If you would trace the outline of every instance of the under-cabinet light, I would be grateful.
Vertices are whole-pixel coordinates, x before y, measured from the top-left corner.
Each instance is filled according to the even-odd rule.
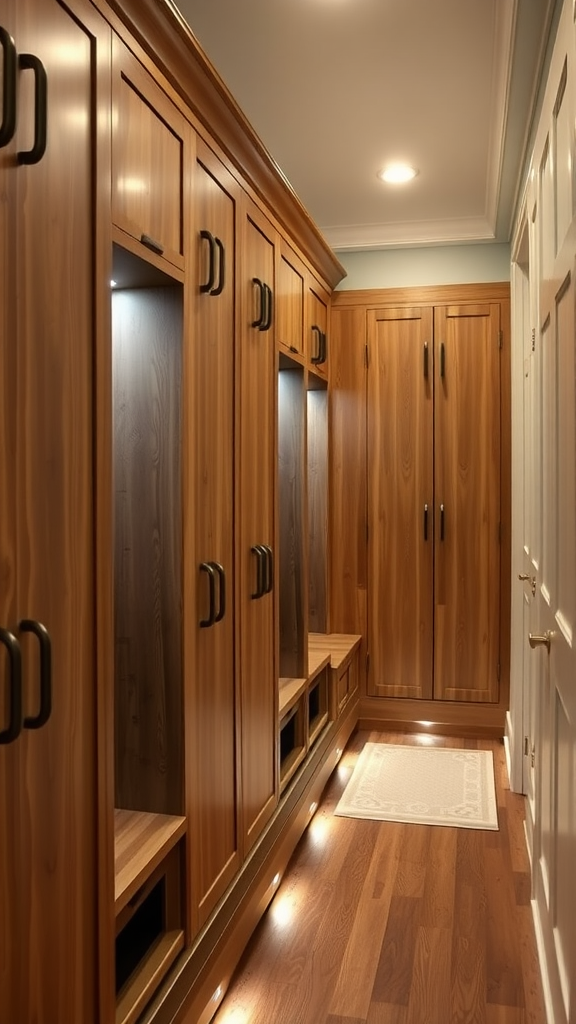
[[[113,288],[114,288],[118,285],[117,284],[116,280],[112,279],[110,282],[110,286]]]
[[[280,873],[276,873],[272,881],[272,885],[276,886],[279,884],[281,877]]]
[[[309,811],[310,815],[313,815],[317,809],[318,805],[317,802],[312,802],[310,806]]]
[[[215,991],[212,998],[214,1002],[217,1002],[221,997],[223,993],[223,990],[221,985],[219,985]]]

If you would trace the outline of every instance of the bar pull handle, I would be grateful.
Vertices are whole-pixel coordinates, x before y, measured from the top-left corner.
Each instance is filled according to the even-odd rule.
[[[271,548],[267,545],[261,545],[265,558],[265,567],[266,569],[265,573],[264,594],[268,594],[272,591],[274,583],[273,560],[273,553]]]
[[[218,272],[218,284],[212,288],[211,293],[212,296],[217,296],[221,294],[225,285],[225,250],[222,242],[218,237],[214,237],[214,242],[219,254]]]
[[[444,541],[445,537],[445,515],[444,504],[440,504],[440,541]]]
[[[146,234],[141,234],[140,242],[152,251],[158,255],[162,256],[164,252],[164,248],[162,244]]]
[[[207,230],[200,230],[200,239],[208,241],[209,248],[209,258],[208,277],[207,281],[201,284],[199,289],[201,293],[211,293],[214,285],[215,275],[215,240],[212,234]]]
[[[213,563],[209,562],[204,562],[200,564],[200,571],[204,572],[208,575],[209,585],[209,612],[207,618],[200,620],[199,624],[201,628],[211,627],[216,622],[215,601],[215,572]]]
[[[222,565],[216,561],[211,563],[219,578],[219,610],[215,617],[214,622],[217,623],[223,619],[226,611],[226,581],[225,572]]]
[[[263,283],[265,306],[265,311],[264,320],[259,329],[263,332],[267,331],[271,328],[273,311],[273,295],[269,286],[265,283]]]
[[[252,282],[259,290],[260,316],[251,322],[251,326],[261,330],[265,321],[265,299],[264,286],[261,280],[257,277],[253,277]]]
[[[424,541],[428,541],[428,503],[424,504],[423,528],[424,537]]]
[[[427,380],[429,376],[429,349],[428,342],[425,342],[423,348],[423,364],[424,378]]]
[[[9,722],[7,727],[0,731],[0,744],[6,745],[12,742],[19,736],[22,726],[22,675],[20,646],[15,636],[6,629],[0,628],[0,641],[8,651],[9,667]]]
[[[45,153],[47,142],[47,74],[44,66],[38,57],[32,54],[25,53],[18,56],[18,65],[21,70],[32,70],[35,78],[35,107],[34,130],[34,143],[30,150],[18,152],[17,157],[18,163],[29,165],[39,163]]]
[[[50,636],[45,626],[36,620],[24,619],[19,624],[19,629],[24,632],[31,632],[36,636],[39,642],[40,654],[40,708],[37,716],[28,716],[24,718],[23,724],[26,729],[38,729],[45,725],[50,717],[52,708],[52,653]]]
[[[444,379],[445,375],[445,345],[443,341],[440,345],[440,378]]]
[[[319,365],[325,363],[327,358],[327,337],[325,332],[320,332],[321,349],[320,354]]]
[[[16,103],[17,85],[16,81],[17,69],[17,54],[14,40],[6,29],[0,25],[0,44],[3,50],[3,81],[2,90],[3,102],[2,121],[0,125],[0,148],[6,146],[13,138],[16,128]]]
[[[256,545],[251,547],[251,552],[255,554],[257,561],[256,565],[257,573],[256,591],[250,594],[252,599],[258,599],[262,597],[265,591],[265,553],[261,545]]]
[[[322,360],[322,333],[318,325],[312,325],[311,330],[313,335],[317,335],[317,355],[312,356],[310,361],[314,364],[320,364]]]

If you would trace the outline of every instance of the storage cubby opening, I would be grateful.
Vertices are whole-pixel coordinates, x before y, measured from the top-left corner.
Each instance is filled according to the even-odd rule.
[[[310,743],[314,742],[328,720],[328,670],[324,669],[317,678],[310,686],[308,693],[308,734]]]
[[[280,761],[281,765],[285,763],[287,759],[293,752],[297,745],[297,709],[294,709],[281,726],[280,735]]]
[[[328,394],[326,382],[309,375],[307,397],[307,478],[308,500],[308,628],[310,632],[328,633],[328,585],[327,581],[328,561]]]
[[[282,356],[278,377],[278,453],[279,563],[279,620],[280,676],[297,678],[305,675],[306,639],[305,529],[305,412],[304,368]]]
[[[165,930],[165,879],[161,878],[146,897],[116,938],[115,951],[116,986],[116,996],[119,993]]]
[[[112,296],[113,480],[114,564],[115,802],[118,807],[176,815],[182,813],[182,531],[181,470],[182,456],[181,405],[183,330],[183,289],[172,278],[120,247],[114,245]]]

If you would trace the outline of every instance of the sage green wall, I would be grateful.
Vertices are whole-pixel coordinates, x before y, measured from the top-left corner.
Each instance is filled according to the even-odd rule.
[[[501,243],[479,243],[464,245],[392,249],[386,250],[350,252],[337,252],[337,256],[347,272],[347,276],[338,286],[338,290],[423,286],[510,281],[510,245]]]

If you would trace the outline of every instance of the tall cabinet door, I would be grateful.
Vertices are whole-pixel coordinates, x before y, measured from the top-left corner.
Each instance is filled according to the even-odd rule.
[[[239,653],[242,733],[242,830],[245,852],[252,846],[270,817],[276,803],[277,783],[276,775],[277,691],[274,572],[276,427],[274,313],[274,238],[271,227],[252,204],[248,204],[242,217],[240,317],[237,387],[238,462],[237,466],[239,599],[240,631]]]
[[[196,442],[195,495],[197,580],[198,595],[197,666],[194,682],[194,738],[189,737],[194,763],[190,767],[194,914],[201,926],[239,867],[238,827],[237,716],[234,651],[234,551],[233,544],[235,265],[235,184],[215,155],[199,139],[194,184],[197,284],[195,300],[194,357]]]
[[[486,304],[438,307],[435,312],[435,586],[434,697],[442,699],[468,701],[497,701],[499,689],[500,576],[500,305]]]
[[[56,0],[28,0],[19,4],[13,35],[20,59],[16,148],[23,155],[11,171],[16,183],[16,233],[10,242],[16,282],[16,316],[12,317],[9,361],[16,410],[16,464],[10,488],[18,504],[17,542],[1,565],[17,566],[16,593],[11,572],[10,630],[18,637],[22,660],[23,730],[14,744],[0,747],[0,835],[8,834],[10,851],[0,870],[0,1019],[4,1022],[66,1024],[96,1020],[97,995],[96,820],[96,707],[94,614],[93,433],[94,288],[95,188],[92,148],[96,120],[98,60],[109,51],[110,40],[89,4],[73,3],[79,20]]]
[[[432,309],[415,307],[369,311],[368,320],[369,371],[368,376],[368,517],[369,574],[368,646],[370,657],[368,692],[373,696],[424,698],[432,697],[432,652],[433,500]]]

